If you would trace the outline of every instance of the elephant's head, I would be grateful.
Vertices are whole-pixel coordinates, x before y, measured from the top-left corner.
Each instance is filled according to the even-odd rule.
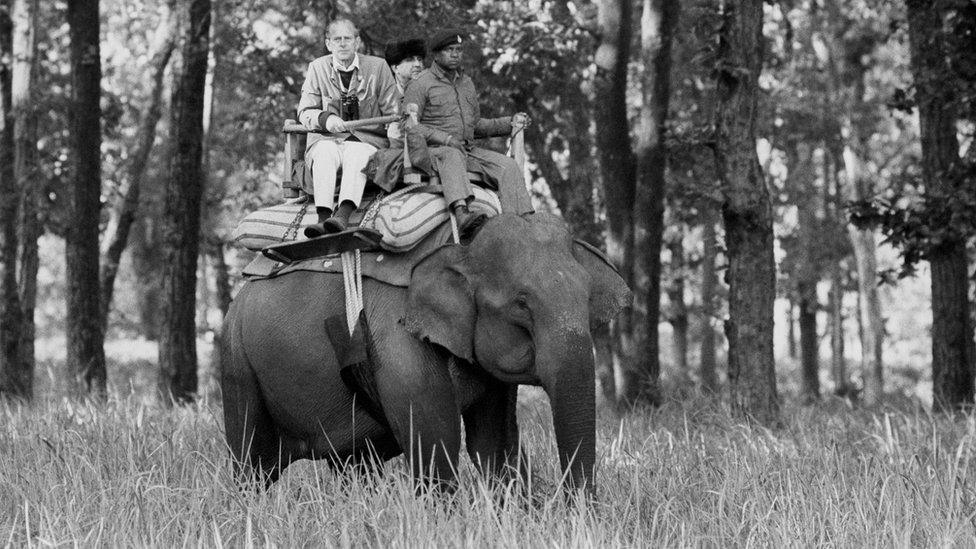
[[[595,413],[594,360],[591,328],[611,320],[631,299],[630,291],[612,266],[594,248],[573,240],[564,222],[555,216],[540,214],[521,216],[503,214],[489,220],[468,246],[447,245],[430,254],[413,270],[404,325],[415,335],[442,346],[456,356],[476,364],[500,380],[511,383],[541,385],[550,397],[560,460],[565,470],[572,462],[569,478],[576,486],[591,484],[595,457]]]

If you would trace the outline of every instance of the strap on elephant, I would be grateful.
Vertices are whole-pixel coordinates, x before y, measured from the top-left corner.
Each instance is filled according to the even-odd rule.
[[[376,386],[373,367],[374,361],[371,355],[371,336],[363,305],[363,275],[361,251],[357,250],[343,252],[340,256],[342,263],[345,299],[345,318],[344,326],[339,326],[338,315],[326,320],[326,333],[330,335],[340,366],[340,377],[355,396],[356,400],[376,422],[388,428],[389,424],[384,413]],[[344,337],[343,328],[347,331],[348,336]]]
[[[341,253],[345,298],[345,315],[336,315],[325,320],[326,333],[331,340],[340,369],[340,376],[344,383],[354,394],[356,404],[361,405],[373,419],[385,427],[389,425],[382,407],[375,381],[373,356],[371,356],[372,338],[363,306],[362,287],[362,263],[360,250]]]
[[[325,319],[325,330],[332,343],[336,358],[340,367],[340,378],[354,396],[356,405],[360,406],[379,424],[388,428],[389,425],[380,401],[373,368],[374,360],[372,353],[371,334],[365,314],[361,312],[354,331],[350,334],[346,330],[348,323],[342,314]]]

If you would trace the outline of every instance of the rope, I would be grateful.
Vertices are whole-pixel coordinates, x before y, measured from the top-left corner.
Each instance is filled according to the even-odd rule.
[[[342,263],[347,325],[350,335],[353,333],[364,305],[362,289],[362,259],[361,250],[357,249],[353,251],[343,252],[340,256]],[[375,218],[378,213],[380,202],[384,199],[398,196],[410,191],[414,187],[408,187],[386,197],[381,197],[374,200],[367,209],[359,226],[365,226]]]
[[[449,211],[449,215],[451,226],[452,232],[452,236],[455,244],[460,244],[459,229],[456,216],[453,211]]]
[[[351,336],[354,330],[364,306],[362,288],[362,261],[361,250],[357,249],[353,251],[343,252],[340,256],[342,263],[347,325]],[[381,200],[377,199],[370,206],[364,214],[359,226],[366,226],[377,216]],[[406,194],[426,185],[422,184],[416,184],[401,189],[383,198],[392,199]],[[455,243],[460,243],[457,221],[453,212],[449,212],[453,236]]]
[[[343,252],[341,256],[343,271],[347,326],[351,336],[353,332],[363,309],[361,252],[358,250]]]

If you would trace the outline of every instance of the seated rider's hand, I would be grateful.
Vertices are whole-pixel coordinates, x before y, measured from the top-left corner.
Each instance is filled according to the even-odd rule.
[[[519,130],[523,129],[528,126],[531,120],[527,113],[519,112],[512,116],[511,124],[515,130]]]
[[[333,115],[327,119],[325,129],[330,133],[336,133],[343,132],[347,131],[346,125],[342,119],[337,116]]]
[[[449,136],[447,141],[445,144],[446,146],[453,147],[462,151],[464,153],[465,149],[463,142],[457,139],[453,136]]]

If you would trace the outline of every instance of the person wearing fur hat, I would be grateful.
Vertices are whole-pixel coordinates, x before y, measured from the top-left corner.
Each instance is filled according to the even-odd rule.
[[[357,53],[360,43],[359,31],[351,21],[341,18],[332,21],[327,28],[326,38],[331,54],[313,60],[309,65],[297,110],[299,120],[311,133],[325,130],[329,134],[309,133],[305,158],[311,170],[314,199],[319,222],[306,228],[305,233],[309,238],[345,230],[350,215],[360,204],[367,179],[362,171],[375,151],[389,145],[383,124],[348,129],[345,122],[397,114],[400,97],[393,74],[384,59]],[[334,200],[338,170],[341,166],[342,172],[338,200]]]
[[[462,31],[450,29],[437,32],[429,39],[429,49],[433,56],[433,64],[409,82],[404,93],[403,105],[417,104],[419,124],[415,130],[422,134],[431,152],[432,167],[439,175],[445,191],[445,197],[459,223],[463,225],[475,217],[468,210],[468,205],[474,196],[469,192],[457,192],[457,189],[468,189],[467,171],[473,171],[482,175],[487,184],[492,185],[498,190],[502,211],[519,214],[534,212],[521,169],[513,158],[475,145],[475,138],[510,135],[514,123],[523,127],[529,120],[523,112],[514,116],[489,119],[481,117],[477,93],[471,78],[462,72],[463,48],[466,38]]]
[[[397,87],[402,94],[410,80],[416,77],[424,69],[423,62],[426,55],[426,47],[423,39],[409,39],[404,41],[392,42],[385,47],[384,56],[391,68],[397,81]]]

